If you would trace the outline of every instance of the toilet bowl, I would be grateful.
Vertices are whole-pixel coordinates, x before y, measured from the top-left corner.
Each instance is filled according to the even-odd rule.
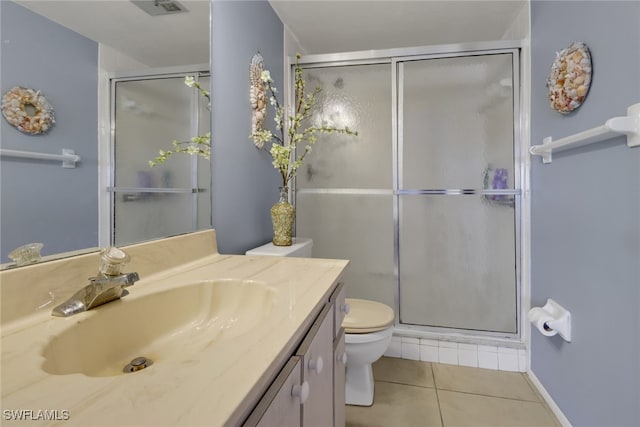
[[[374,382],[372,370],[372,364],[382,356],[388,347],[392,337],[395,314],[389,306],[378,302],[359,299],[346,298],[346,303],[351,307],[342,324],[345,329],[345,349],[347,355],[346,372],[346,403],[350,405],[369,406],[373,405],[374,389]]]

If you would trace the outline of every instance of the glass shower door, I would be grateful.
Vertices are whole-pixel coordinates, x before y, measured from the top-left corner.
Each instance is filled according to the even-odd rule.
[[[171,157],[164,164],[151,168],[147,162],[157,156],[159,150],[172,149],[172,140],[187,141],[193,136],[206,134],[210,129],[210,116],[205,99],[184,84],[185,74],[112,80],[113,118],[113,186],[109,189],[112,193],[112,217],[111,238],[114,245],[122,245],[194,231],[211,226],[210,161],[200,157],[179,154]],[[204,88],[209,86],[209,76],[195,74]]]
[[[311,153],[298,173],[295,181],[296,197],[296,235],[313,239],[314,257],[350,259],[350,263],[343,278],[347,296],[375,300],[394,306],[395,290],[394,281],[393,175],[391,67],[389,63],[381,64],[321,67],[304,69],[304,76],[308,88],[320,87],[322,91],[318,97],[318,104],[312,119],[316,125],[323,123],[339,127],[347,126],[359,132],[357,137],[332,134],[319,135]]]
[[[398,136],[398,236],[399,306],[401,324],[512,334],[517,334],[518,281],[517,253],[519,194],[519,171],[514,160],[514,109],[517,93],[514,89],[514,53],[491,54],[398,61]]]

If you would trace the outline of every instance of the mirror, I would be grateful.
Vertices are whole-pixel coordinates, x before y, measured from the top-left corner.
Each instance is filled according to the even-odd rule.
[[[48,131],[37,135],[22,132],[1,117],[2,153],[0,171],[0,230],[2,241],[0,264],[4,267],[12,265],[8,253],[24,243],[43,242],[43,261],[109,244],[109,225],[114,214],[109,202],[114,193],[107,192],[113,168],[117,168],[109,149],[111,142],[110,75],[153,74],[156,69],[175,72],[181,69],[204,65],[208,69],[210,50],[210,2],[205,0],[92,1],[7,1],[0,2],[2,50],[2,95],[17,85],[41,91],[53,108],[55,122]],[[62,161],[17,157],[14,151],[61,154],[63,149],[72,149],[81,160],[72,167],[63,167]],[[197,228],[211,228],[210,214],[207,222],[198,221]],[[167,134],[165,146],[169,148],[177,135]],[[139,160],[146,165],[154,155]],[[158,229],[157,237],[166,237]],[[128,114],[126,107],[118,114]]]

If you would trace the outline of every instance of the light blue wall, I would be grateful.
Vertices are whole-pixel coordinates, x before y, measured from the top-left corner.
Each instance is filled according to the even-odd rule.
[[[260,52],[278,88],[282,94],[283,70],[283,25],[267,1],[223,1],[213,0],[212,6],[212,127],[213,223],[217,233],[218,246],[221,253],[237,254],[270,241],[273,235],[269,209],[278,199],[279,173],[271,166],[271,157],[266,151],[256,149],[249,137],[251,130],[251,109],[249,101],[249,66],[254,53]],[[268,105],[267,127],[273,123],[273,109]]]
[[[98,242],[98,183],[97,104],[98,44],[44,18],[12,2],[0,1],[1,25],[1,90],[3,94],[14,86],[23,86],[42,91],[55,109],[56,124],[45,134],[35,136],[23,134],[0,118],[1,147],[7,149],[60,154],[63,147],[73,149],[83,159],[76,169],[63,169],[60,162],[1,158],[0,163],[0,188],[2,200],[0,208],[0,232],[1,236],[0,263],[9,262],[7,255],[10,250],[25,243],[44,242],[43,255],[97,246]]]
[[[574,426],[640,426],[640,148],[628,148],[624,136],[613,140],[553,155],[553,163],[544,165],[537,156],[532,160],[532,306],[541,306],[550,296],[572,312],[573,340],[568,344],[558,336],[547,338],[532,330],[532,370]],[[601,125],[611,117],[625,115],[627,106],[640,102],[640,1],[532,1],[532,144],[540,144],[545,136],[560,137]],[[547,103],[545,81],[556,53],[574,41],[584,41],[591,50],[594,68],[591,90],[583,106],[573,113],[565,116],[554,112]]]

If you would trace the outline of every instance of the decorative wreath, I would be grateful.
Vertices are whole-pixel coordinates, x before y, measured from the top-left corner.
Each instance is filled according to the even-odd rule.
[[[39,92],[29,88],[21,87],[15,87],[3,94],[2,103],[2,114],[9,123],[23,133],[36,135],[48,131],[55,122],[53,108],[46,98]]]
[[[590,52],[586,44],[579,42],[574,42],[570,46],[563,50],[556,53],[556,59],[553,64],[550,74],[547,80],[548,96],[551,107],[555,110],[561,113],[569,113],[577,108],[584,102],[590,87],[592,68]]]
[[[252,109],[252,136],[263,130],[263,125],[266,115],[266,107],[267,103],[266,98],[266,91],[262,79],[262,74],[264,70],[264,64],[263,57],[257,52],[252,59],[250,67],[250,101]],[[260,148],[262,148],[263,141],[262,143],[255,143]]]

